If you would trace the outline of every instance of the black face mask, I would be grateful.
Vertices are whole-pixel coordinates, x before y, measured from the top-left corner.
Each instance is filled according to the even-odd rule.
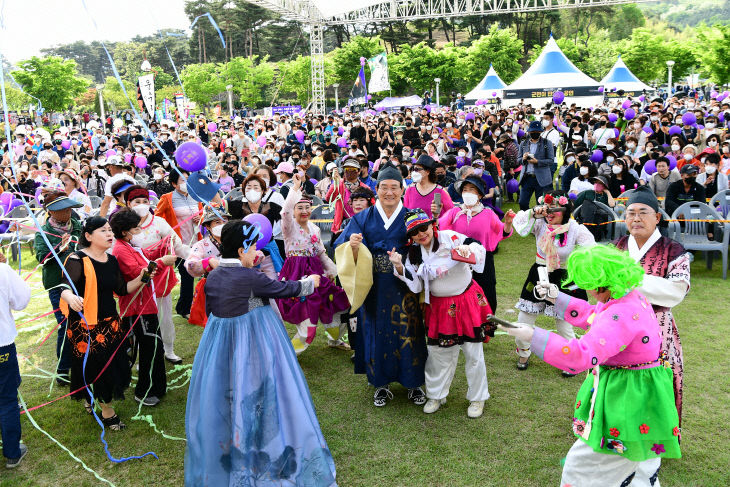
[[[689,177],[685,179],[685,183],[689,185],[693,185],[695,183],[696,179],[696,177]]]
[[[533,140],[538,140],[540,137],[540,133],[538,132],[534,132],[530,133],[530,138]]]

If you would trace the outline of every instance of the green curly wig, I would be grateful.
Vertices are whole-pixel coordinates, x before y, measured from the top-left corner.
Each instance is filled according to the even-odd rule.
[[[645,272],[643,268],[631,258],[628,252],[621,251],[611,245],[595,245],[584,247],[579,247],[571,253],[567,261],[567,277],[565,282],[573,282],[582,289],[588,290],[607,289],[610,293],[612,298],[616,299],[622,297],[635,288],[641,286]]]

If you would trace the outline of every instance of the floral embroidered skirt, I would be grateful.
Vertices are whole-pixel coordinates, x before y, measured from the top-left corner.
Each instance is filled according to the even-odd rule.
[[[600,365],[597,381],[592,369],[588,374],[577,395],[573,423],[573,432],[580,438],[589,429],[587,444],[597,453],[616,454],[637,462],[657,457],[677,458],[681,457],[679,444],[680,434],[679,421],[674,399],[671,369],[661,365],[647,369],[616,369]]]
[[[442,297],[430,296],[430,303],[425,308],[425,320],[427,331],[427,344],[448,347],[466,342],[488,342],[490,338],[487,334],[488,329],[487,316],[492,312],[482,289],[473,279],[471,283],[463,293],[455,296]]]
[[[115,399],[123,399],[123,391],[129,384],[131,378],[129,358],[127,354],[127,346],[122,343],[128,329],[122,326],[119,317],[113,317],[102,319],[93,327],[88,328],[84,320],[73,319],[73,314],[66,331],[68,341],[71,347],[71,370],[70,383],[71,391],[79,391],[73,393],[72,397],[76,399],[89,399],[89,394],[83,386],[88,385],[97,400],[107,403]],[[87,355],[85,367],[83,360]]]
[[[319,286],[312,295],[307,296],[277,299],[278,306],[283,319],[292,324],[298,324],[307,319],[315,326],[320,320],[324,325],[332,322],[334,314],[348,309],[350,305],[345,291],[333,282],[324,276],[324,269],[321,261],[318,257],[290,256],[285,261],[279,276],[279,280],[298,280],[305,276],[317,274],[322,276]]]

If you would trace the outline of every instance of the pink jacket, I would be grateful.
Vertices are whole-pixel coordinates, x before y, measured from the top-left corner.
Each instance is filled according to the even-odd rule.
[[[623,366],[639,366],[631,368],[650,368],[658,365],[661,341],[661,331],[652,307],[643,295],[635,290],[623,297],[594,305],[582,300],[560,293],[555,306],[557,316],[562,317],[571,324],[589,330],[583,337],[568,340],[552,332],[536,327],[531,343],[531,351],[553,366],[574,373],[584,371],[598,365]]]

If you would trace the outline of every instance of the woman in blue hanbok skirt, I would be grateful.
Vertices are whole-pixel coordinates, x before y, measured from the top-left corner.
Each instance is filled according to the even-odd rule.
[[[205,287],[208,320],[194,362],[187,403],[186,422],[185,486],[298,486],[327,487],[335,485],[335,466],[317,419],[308,387],[283,324],[270,306],[264,306],[260,298],[282,298],[310,295],[319,284],[319,276],[309,276],[297,281],[275,282],[251,267],[256,259],[256,228],[245,222],[232,220],[222,230],[222,248],[219,266],[209,274]]]

